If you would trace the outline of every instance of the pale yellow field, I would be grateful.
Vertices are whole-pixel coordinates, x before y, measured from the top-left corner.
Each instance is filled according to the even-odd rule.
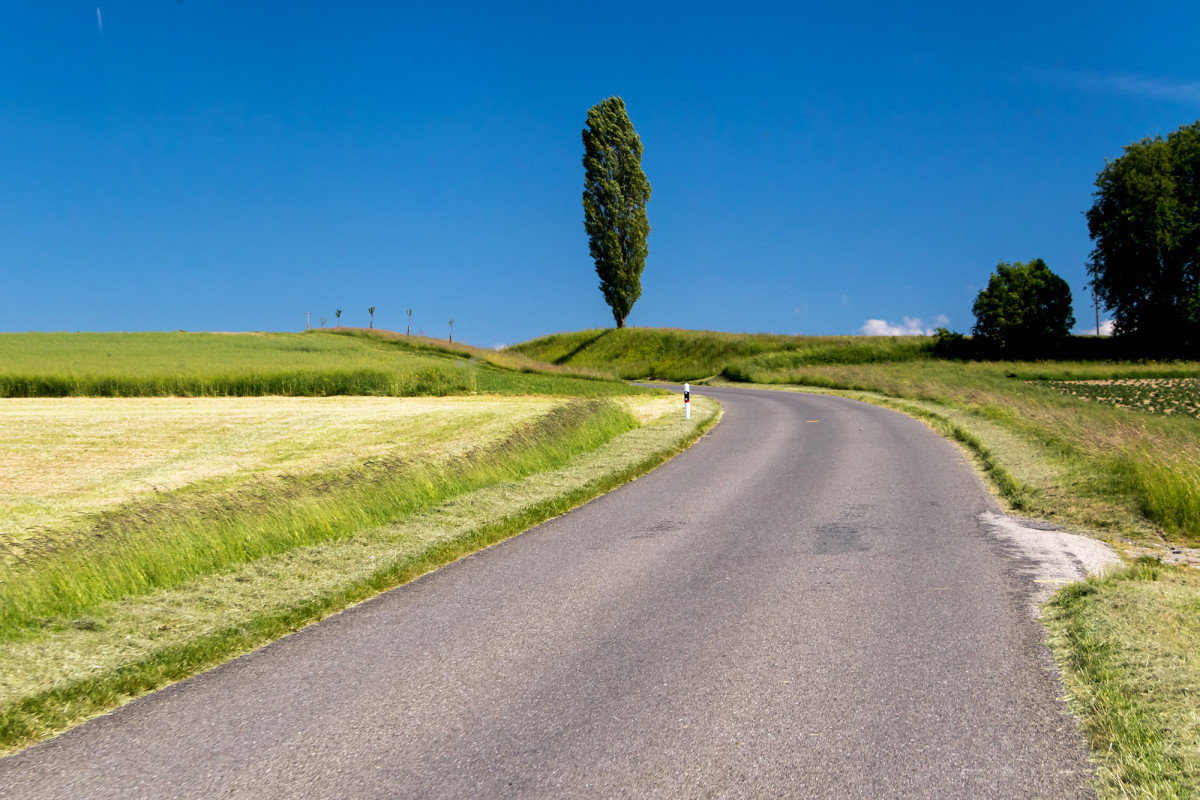
[[[493,441],[550,409],[562,399],[490,396],[439,398],[107,398],[7,399],[0,401],[0,542],[12,546],[42,531],[69,528],[73,517],[200,482],[230,485],[260,477],[336,470],[386,454],[413,459],[448,457]]]

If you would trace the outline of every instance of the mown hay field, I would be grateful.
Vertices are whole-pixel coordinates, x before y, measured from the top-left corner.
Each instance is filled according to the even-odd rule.
[[[340,397],[336,398],[259,397],[251,398],[62,398],[8,399],[0,403],[0,557],[9,558],[72,529],[72,521],[130,501],[159,498],[187,486],[195,493],[291,475],[342,470],[400,452],[411,462],[449,458],[487,445],[548,410],[557,401],[548,397],[479,397],[423,398]]]

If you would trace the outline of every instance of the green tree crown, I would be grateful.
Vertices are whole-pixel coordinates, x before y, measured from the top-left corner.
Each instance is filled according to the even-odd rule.
[[[1142,348],[1155,354],[1177,353],[1200,344],[1200,121],[1180,128],[1166,137],[1149,138],[1126,146],[1122,156],[1108,163],[1096,178],[1093,204],[1086,216],[1094,246],[1088,265],[1092,287],[1107,309],[1113,311],[1116,335],[1139,342]]]
[[[618,328],[623,328],[634,304],[641,295],[640,279],[648,252],[647,239],[650,229],[645,209],[651,194],[651,187],[641,167],[643,146],[620,97],[610,97],[589,109],[583,134],[585,179],[583,197],[585,228],[589,237],[589,250],[594,261],[604,299],[611,309]]]
[[[986,288],[979,292],[973,306],[976,322],[972,333],[998,350],[1011,355],[1032,356],[1044,353],[1068,335],[1075,321],[1072,311],[1071,291],[1066,281],[1051,271],[1041,258],[1024,263],[999,263]]]

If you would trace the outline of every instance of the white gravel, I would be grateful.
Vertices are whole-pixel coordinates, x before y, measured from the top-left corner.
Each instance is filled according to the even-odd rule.
[[[1016,557],[1026,563],[1026,573],[1037,585],[1033,599],[1035,609],[1053,593],[1066,584],[1082,581],[1090,575],[1103,574],[1108,568],[1121,562],[1121,557],[1106,543],[1081,535],[1069,533],[1049,524],[987,512],[980,515],[981,520],[995,536],[1014,549]]]

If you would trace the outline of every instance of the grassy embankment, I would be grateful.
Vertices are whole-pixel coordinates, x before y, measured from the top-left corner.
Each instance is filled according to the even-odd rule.
[[[453,364],[478,352],[459,347],[441,355],[417,352],[416,357],[452,362],[451,369],[474,370],[476,384],[547,387],[560,397],[359,398],[9,399],[1,402],[0,553],[0,748],[19,746],[172,680],[179,679],[570,508],[650,468],[690,442],[714,419],[715,406],[703,406],[691,425],[677,418],[677,401],[608,381],[561,375],[508,355],[495,364]],[[231,349],[317,343],[317,357],[330,358],[326,340],[366,347],[393,375],[410,367],[408,342],[321,336],[246,337]],[[142,361],[138,369],[156,392],[165,382]],[[244,355],[244,360],[271,366],[272,352]],[[221,339],[219,363],[228,375],[230,345]],[[568,397],[580,388],[605,398]],[[70,344],[58,342],[59,356],[69,356]],[[183,335],[166,335],[164,344],[176,344]]]
[[[1171,548],[1200,546],[1200,422],[1190,417],[1200,365],[1189,363],[1050,362],[956,362],[934,359],[927,338],[792,337],[664,330],[631,329],[624,331],[590,331],[543,338],[513,348],[526,356],[630,378],[739,383],[847,394],[914,414],[972,451],[999,495],[1014,510],[1092,532],[1135,554],[1148,551],[1172,560]],[[1106,797],[1188,797],[1200,795],[1200,733],[1195,702],[1200,689],[1200,633],[1200,571],[1162,564],[1092,581],[1054,601],[1046,616],[1056,651],[1098,762],[1100,792]],[[1148,381],[1143,390],[1100,388],[1082,381]]]

